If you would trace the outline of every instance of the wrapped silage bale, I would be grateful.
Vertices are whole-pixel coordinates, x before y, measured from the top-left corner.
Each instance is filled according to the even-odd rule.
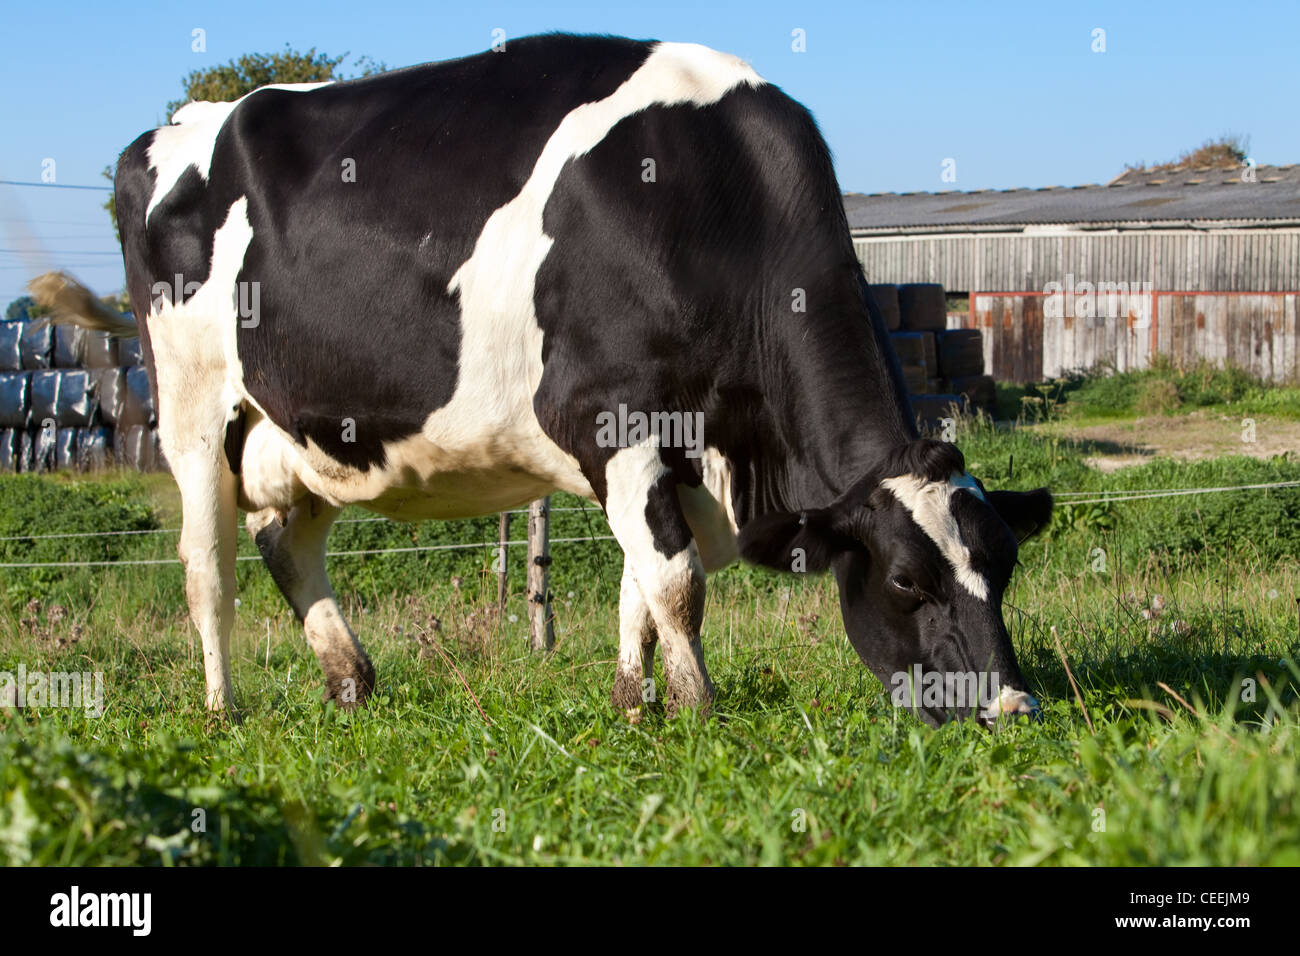
[[[21,449],[21,430],[12,428],[0,428],[0,473],[16,473],[19,469],[19,457]]]
[[[94,424],[98,406],[94,396],[90,372],[82,370],[50,370],[31,373],[31,422],[34,426],[43,427],[45,422],[51,421],[58,427],[87,427]]]
[[[910,283],[897,286],[901,318],[901,328],[911,331],[940,331],[946,329],[947,321],[947,309],[946,296],[942,285],[933,283]]]
[[[26,370],[49,369],[51,365],[54,342],[53,327],[47,323],[26,323],[21,335],[20,347],[22,368]]]
[[[119,414],[119,425],[131,426],[138,425],[152,426],[157,423],[147,371],[142,365],[126,369],[126,393],[125,400]]]
[[[119,466],[140,471],[150,470],[146,467],[152,450],[152,441],[147,427],[142,425],[119,426],[114,432],[114,456]]]
[[[117,427],[127,400],[127,369],[119,367],[95,369],[92,373],[92,386],[102,422]]]
[[[56,435],[55,454],[55,465],[58,470],[65,471],[74,469],[77,465],[77,454],[78,434],[80,430],[74,427],[58,428]]]
[[[85,353],[86,330],[76,325],[59,325],[54,327],[54,342],[52,354],[52,365],[56,368],[79,368],[83,366]]]
[[[9,428],[24,429],[28,427],[30,422],[30,381],[32,372],[6,372],[0,374],[0,426]]]
[[[0,372],[6,372],[19,371],[23,369],[22,358],[22,333],[26,323],[14,321],[0,322]]]
[[[142,365],[141,350],[139,338],[135,336],[121,338],[117,340],[118,356],[118,365],[129,367]]]
[[[120,366],[119,340],[102,331],[86,331],[83,352],[83,367],[90,369],[101,369]]]
[[[76,458],[76,466],[79,471],[85,472],[103,469],[112,462],[112,429],[101,427],[83,428],[77,429]]]
[[[19,438],[19,456],[16,469],[21,473],[31,472],[35,470],[35,436],[30,430],[18,432]]]

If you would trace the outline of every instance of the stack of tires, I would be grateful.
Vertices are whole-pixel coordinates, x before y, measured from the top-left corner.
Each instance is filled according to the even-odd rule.
[[[138,338],[112,339],[107,334],[66,326],[50,326],[19,315],[15,320],[0,322],[0,472],[87,471],[113,465],[149,471],[165,468],[157,439],[156,422],[148,374],[141,362]]]
[[[932,428],[956,409],[996,416],[997,400],[994,379],[984,374],[983,335],[978,329],[948,329],[946,294],[941,285],[930,283],[872,284],[869,289],[885,321],[913,407],[923,427]]]

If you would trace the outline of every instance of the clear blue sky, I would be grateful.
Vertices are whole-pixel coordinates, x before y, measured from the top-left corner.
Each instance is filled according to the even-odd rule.
[[[5,135],[0,145],[0,179],[40,181],[43,160],[54,159],[60,184],[103,184],[100,173],[135,136],[165,120],[163,105],[180,96],[183,75],[246,53],[291,47],[368,56],[394,67],[473,53],[489,47],[494,27],[513,37],[557,29],[699,42],[740,55],[815,113],[835,155],[842,188],[866,192],[1069,185],[1107,181],[1131,161],[1160,161],[1226,132],[1249,135],[1252,155],[1262,164],[1300,162],[1300,75],[1296,43],[1300,30],[1300,3],[1008,2],[1004,3],[746,2],[462,2],[359,0],[192,3],[60,1],[6,4],[0,89]],[[68,267],[102,294],[122,288],[122,270],[99,192],[0,187],[0,306],[19,294],[25,277],[44,267]],[[207,52],[191,52],[191,29],[206,30]],[[956,160],[956,183],[941,182],[941,163]],[[806,32],[806,53],[791,51],[791,31]],[[1092,53],[1094,28],[1105,29],[1106,53]],[[42,249],[35,260],[11,250]]]

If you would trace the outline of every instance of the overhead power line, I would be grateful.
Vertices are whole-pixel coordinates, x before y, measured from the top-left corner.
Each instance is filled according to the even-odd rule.
[[[0,184],[23,187],[54,188],[113,192],[113,186],[82,185],[21,181],[0,180]]]

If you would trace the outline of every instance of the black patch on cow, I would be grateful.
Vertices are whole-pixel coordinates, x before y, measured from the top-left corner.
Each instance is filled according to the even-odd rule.
[[[246,437],[246,410],[240,407],[235,418],[227,423],[224,439],[224,451],[230,470],[235,474],[240,474],[242,455]]]
[[[646,523],[651,532],[656,550],[667,557],[677,555],[688,547],[692,538],[692,533],[682,513],[676,490],[676,480],[671,472],[665,472],[648,491],[645,512]]]
[[[291,555],[287,552],[277,547],[280,538],[286,528],[274,519],[255,534],[255,543],[272,578],[292,608],[300,623],[304,622],[306,613],[309,608],[299,606],[294,597],[298,580],[298,574]]]
[[[153,408],[159,409],[156,372],[147,317],[150,311],[154,269],[147,231],[143,227],[145,212],[157,178],[148,166],[147,151],[155,135],[152,131],[139,137],[119,155],[114,181],[114,201],[120,231],[126,275],[126,285],[133,313],[137,320],[143,362],[148,371]]]
[[[150,302],[161,297],[180,305],[209,278],[216,228],[223,224],[224,218],[213,228],[208,228],[209,217],[207,183],[193,165],[187,167],[150,215],[147,236],[150,263],[167,263],[167,273],[155,269],[150,291]],[[152,194],[152,178],[151,174],[150,198]]]

